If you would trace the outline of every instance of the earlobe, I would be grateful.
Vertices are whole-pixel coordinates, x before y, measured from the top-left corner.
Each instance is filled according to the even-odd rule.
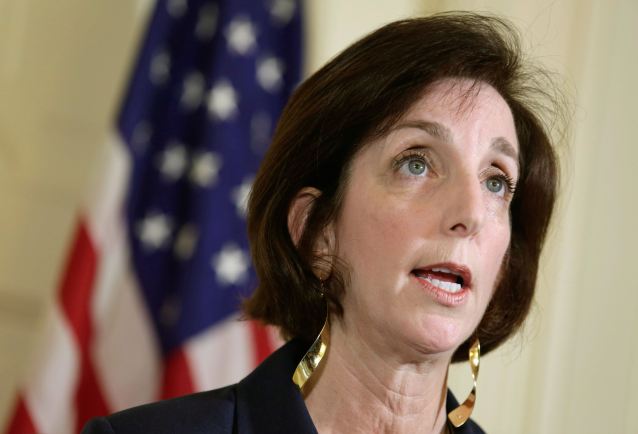
[[[321,195],[321,191],[315,188],[307,187],[299,191],[291,203],[288,214],[288,227],[289,233],[294,244],[298,246],[305,228],[308,216],[311,210],[315,199],[316,199]]]

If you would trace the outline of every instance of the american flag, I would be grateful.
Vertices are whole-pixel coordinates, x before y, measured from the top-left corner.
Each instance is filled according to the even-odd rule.
[[[239,301],[257,284],[250,263],[245,227],[246,201],[254,174],[269,142],[278,115],[300,77],[302,30],[300,3],[294,0],[162,0],[154,8],[104,160],[104,168],[79,215],[72,246],[39,352],[20,392],[6,432],[12,434],[79,432],[86,419],[146,402],[228,384],[244,376],[279,343],[271,331],[255,323],[238,320]]]

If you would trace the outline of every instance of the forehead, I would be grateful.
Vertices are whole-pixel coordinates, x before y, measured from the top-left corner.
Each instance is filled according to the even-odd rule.
[[[402,125],[423,121],[427,122],[429,127],[427,132],[446,142],[452,142],[456,139],[460,139],[459,135],[470,134],[491,140],[499,137],[510,143],[518,152],[519,146],[513,116],[509,106],[496,89],[486,83],[467,79],[454,79],[450,78],[437,81],[426,89],[423,94],[401,117],[390,130],[396,129]]]

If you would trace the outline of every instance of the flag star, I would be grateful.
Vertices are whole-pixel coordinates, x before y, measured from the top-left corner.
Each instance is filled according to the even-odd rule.
[[[153,57],[151,62],[150,75],[151,82],[156,85],[160,85],[165,83],[169,77],[170,73],[171,63],[171,59],[169,54],[165,51],[161,51]]]
[[[296,4],[295,0],[273,0],[270,4],[270,13],[273,18],[277,24],[281,25],[285,25],[290,21],[294,14],[296,10]]]
[[[179,230],[174,247],[174,251],[177,258],[183,261],[185,261],[191,258],[196,247],[199,235],[197,228],[194,224],[186,224]]]
[[[225,79],[220,79],[209,92],[208,101],[208,109],[212,117],[220,121],[224,121],[234,117],[238,110],[237,103],[238,97],[237,93],[229,81]]]
[[[137,224],[137,234],[145,249],[150,251],[160,249],[166,245],[170,236],[172,229],[172,220],[165,214],[155,212],[147,214],[145,218]]]
[[[182,312],[182,302],[177,294],[172,294],[165,298],[159,312],[161,322],[164,326],[169,328],[175,326],[176,322],[177,323]]]
[[[188,157],[186,147],[178,142],[173,142],[165,149],[159,157],[157,163],[158,167],[164,178],[169,181],[175,181],[181,177],[185,170],[188,162]]]
[[[229,51],[239,55],[245,55],[250,53],[255,48],[256,42],[256,29],[252,22],[247,17],[239,16],[231,21],[225,31]]]
[[[200,187],[207,187],[216,183],[220,169],[222,165],[222,160],[218,154],[211,152],[205,152],[195,156],[190,172],[190,180]]]
[[[283,83],[283,79],[282,76],[284,68],[284,64],[281,60],[271,56],[266,58],[260,59],[257,63],[257,70],[256,72],[257,80],[264,90],[274,93],[280,90]]]
[[[245,178],[240,185],[232,190],[231,195],[233,201],[236,207],[238,213],[241,217],[245,218],[247,209],[248,198],[251,190],[253,181],[253,177]]]
[[[227,243],[219,253],[212,258],[211,264],[215,272],[217,281],[223,286],[234,285],[242,283],[246,281],[248,276],[249,259],[247,254],[234,243]]]
[[[140,121],[135,127],[132,134],[131,139],[131,147],[139,153],[143,153],[147,148],[149,143],[152,136],[153,131],[152,127],[150,123],[146,121]]]
[[[187,4],[187,0],[168,0],[167,5],[167,9],[170,15],[174,18],[179,18],[184,15],[186,11],[188,6]]]
[[[205,80],[203,75],[198,72],[192,72],[184,81],[180,102],[183,107],[191,110],[197,108],[202,102],[205,90]]]
[[[201,8],[196,26],[195,33],[200,40],[209,40],[215,33],[217,29],[218,19],[218,8],[216,4],[207,4]]]

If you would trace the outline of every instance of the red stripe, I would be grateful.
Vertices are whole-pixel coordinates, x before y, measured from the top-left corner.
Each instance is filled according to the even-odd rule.
[[[97,255],[84,222],[81,220],[77,226],[71,251],[65,269],[60,287],[60,301],[66,317],[70,324],[79,345],[83,350],[89,345],[93,332],[93,325],[91,317],[91,301],[93,285],[95,278],[97,266]]]
[[[267,329],[260,321],[251,320],[249,321],[253,344],[254,344],[254,362],[255,366],[259,365],[263,360],[271,354],[274,348]]]
[[[13,417],[10,421],[7,429],[6,434],[37,434],[37,432],[31,418],[22,396],[18,396],[18,397],[13,414]]]
[[[75,396],[76,414],[76,431],[80,432],[84,424],[93,417],[107,415],[110,411],[107,405],[97,378],[92,361],[88,353],[82,352],[80,377]]]
[[[183,349],[180,348],[175,350],[167,356],[165,360],[163,378],[161,395],[161,399],[166,399],[193,393],[195,390],[189,364]]]
[[[105,400],[92,363],[91,351],[93,335],[93,321],[91,315],[91,305],[93,294],[93,288],[97,271],[97,253],[91,239],[85,222],[82,218],[77,226],[70,255],[67,262],[60,288],[60,301],[64,314],[70,325],[78,346],[80,357],[80,369],[77,388],[75,392],[76,420],[76,430],[79,431],[86,421],[92,417],[108,414],[109,410]]]

